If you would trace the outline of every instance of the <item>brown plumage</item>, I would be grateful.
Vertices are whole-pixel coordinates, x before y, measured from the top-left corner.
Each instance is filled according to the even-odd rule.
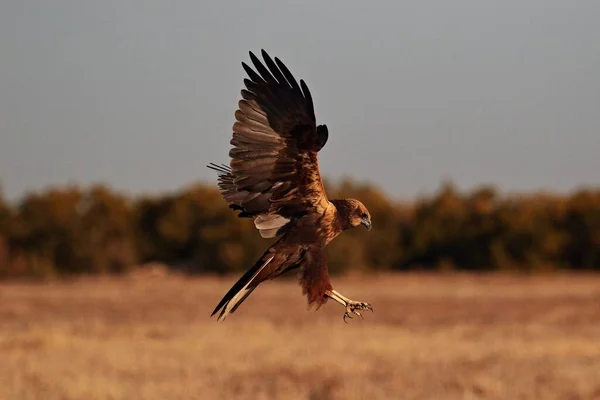
[[[300,282],[303,294],[307,296],[309,307],[316,303],[318,309],[329,297],[346,307],[344,319],[372,307],[367,303],[353,301],[334,291],[330,282],[323,250],[325,246],[345,229],[362,225],[371,229],[370,213],[361,202],[354,199],[328,201],[319,170],[316,153],[327,143],[328,131],[326,125],[317,125],[311,95],[303,80],[298,83],[284,64],[277,58],[273,59],[262,49],[262,55],[266,66],[250,51],[250,58],[257,72],[244,63],[242,65],[250,79],[244,79],[246,89],[242,90],[233,130],[230,166],[211,164],[207,167],[218,171],[218,184],[223,197],[232,209],[240,211],[239,218],[254,218],[254,223],[263,238],[280,237],[263,255],[233,286],[216,307],[211,316],[220,310],[219,321],[234,312],[250,293],[263,281],[274,278],[289,270],[300,268]]]

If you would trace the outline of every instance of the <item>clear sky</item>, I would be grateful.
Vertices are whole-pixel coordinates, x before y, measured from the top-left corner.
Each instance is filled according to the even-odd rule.
[[[261,47],[283,60],[298,79],[304,78],[313,94],[318,122],[328,124],[330,139],[320,154],[321,172],[331,180],[346,176],[373,182],[398,199],[435,191],[443,179],[450,178],[463,190],[489,182],[506,191],[554,190],[562,192],[600,183],[600,1],[341,1],[157,1],[3,0],[0,4],[0,183],[8,199],[18,199],[26,190],[38,190],[53,185],[103,183],[130,194],[156,193],[215,178],[205,166],[209,161],[226,162],[234,115],[245,75],[240,61],[249,61],[248,51],[260,52]]]

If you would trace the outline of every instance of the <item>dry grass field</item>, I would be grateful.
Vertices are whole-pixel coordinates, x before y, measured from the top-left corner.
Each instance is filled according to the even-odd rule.
[[[435,276],[402,275],[398,276],[333,279],[335,288],[352,298],[371,302],[376,312],[343,324],[342,307],[331,301],[318,311],[306,311],[306,303],[293,279],[264,283],[224,324],[208,317],[211,311],[236,277],[187,279],[174,276],[84,279],[66,283],[0,283],[0,400],[31,399],[349,399],[600,399],[600,276],[564,276],[526,277],[487,275],[457,275]]]

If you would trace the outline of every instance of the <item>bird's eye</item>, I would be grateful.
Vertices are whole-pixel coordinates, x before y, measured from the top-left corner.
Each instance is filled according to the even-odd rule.
[[[361,218],[366,218],[367,217],[366,213],[362,213],[361,216]]]

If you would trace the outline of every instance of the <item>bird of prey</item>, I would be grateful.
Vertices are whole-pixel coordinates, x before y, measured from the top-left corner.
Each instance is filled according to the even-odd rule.
[[[235,311],[261,282],[275,278],[287,271],[299,268],[299,280],[303,294],[307,296],[309,310],[315,303],[318,310],[330,297],[345,307],[344,322],[354,314],[362,317],[361,310],[374,310],[369,303],[351,300],[334,290],[330,281],[324,253],[325,246],[346,229],[362,225],[371,230],[371,217],[366,207],[356,199],[328,200],[318,167],[317,154],[327,142],[328,132],[326,125],[317,125],[311,95],[304,81],[297,82],[286,66],[277,58],[272,58],[262,49],[264,64],[250,51],[249,56],[256,70],[241,62],[250,79],[245,79],[233,126],[229,166],[211,163],[207,166],[217,172],[220,193],[231,209],[239,211],[239,218],[254,218],[254,224],[263,238],[279,238],[245,274],[238,280],[217,305],[211,317],[221,310],[217,320],[222,320]]]

